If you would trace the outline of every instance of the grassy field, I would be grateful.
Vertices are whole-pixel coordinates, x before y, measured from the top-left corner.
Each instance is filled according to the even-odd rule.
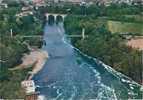
[[[115,21],[109,20],[108,22],[107,20],[107,25],[109,30],[114,33],[117,32],[122,32],[120,33],[129,32],[134,33],[138,33],[143,35],[143,23],[133,23],[125,22]]]

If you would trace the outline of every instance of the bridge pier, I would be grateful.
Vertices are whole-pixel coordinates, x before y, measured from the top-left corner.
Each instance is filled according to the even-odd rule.
[[[45,14],[47,22],[49,20],[49,16],[53,16],[55,21],[56,21],[58,16],[61,16],[63,20],[64,22],[64,20],[67,15],[65,14],[60,14],[50,13],[47,13]]]
[[[85,28],[82,28],[82,38],[84,41],[85,37]]]

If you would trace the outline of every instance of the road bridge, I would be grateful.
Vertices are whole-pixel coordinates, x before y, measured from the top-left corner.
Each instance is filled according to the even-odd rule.
[[[58,17],[61,17],[63,21],[64,21],[64,20],[67,15],[68,14],[64,14],[54,13],[46,13],[45,15],[46,17],[47,22],[48,21],[50,16],[53,16],[55,21],[56,21]]]

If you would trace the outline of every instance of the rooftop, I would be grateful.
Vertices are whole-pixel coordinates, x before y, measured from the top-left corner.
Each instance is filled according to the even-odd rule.
[[[127,45],[131,47],[136,49],[143,50],[143,38],[134,38],[130,40],[127,42]]]

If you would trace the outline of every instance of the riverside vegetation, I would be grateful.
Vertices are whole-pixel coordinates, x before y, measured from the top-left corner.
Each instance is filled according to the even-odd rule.
[[[69,34],[73,35],[78,34],[80,35],[82,32],[82,28],[85,28],[85,34],[89,36],[83,40],[84,39],[76,38],[71,38],[71,40],[72,44],[83,52],[102,61],[106,64],[109,65],[118,71],[128,76],[138,83],[142,84],[142,52],[136,49],[132,49],[132,48],[127,46],[126,43],[127,39],[121,34],[119,33],[128,33],[128,35],[135,36],[139,36],[143,35],[143,29],[142,31],[143,25],[143,19],[142,21],[141,16],[142,10],[141,10],[139,5],[137,6],[132,6],[121,4],[122,5],[117,4],[113,4],[108,7],[101,7],[101,9],[97,6],[93,7],[96,9],[90,8],[85,9],[83,15],[77,15],[79,14],[68,16],[65,20],[65,29],[67,34]],[[118,20],[119,24],[115,26],[115,24],[112,26],[116,27],[116,31],[110,27],[110,29],[108,25],[109,21],[117,22]],[[132,23],[134,25],[129,25],[132,27],[126,27],[124,24]],[[135,31],[130,31],[133,29],[129,29],[134,26],[135,29],[136,27]],[[119,25],[121,26],[120,22],[123,25],[124,29],[122,29]],[[134,16],[140,16],[140,17],[140,18],[137,18]],[[87,10],[92,9],[89,11]]]
[[[19,5],[13,4],[15,5],[10,4],[8,8],[2,9],[1,7],[0,12],[0,57],[1,55],[0,62],[0,98],[6,98],[10,99],[17,98],[24,98],[24,93],[22,90],[20,85],[21,81],[25,79],[27,72],[31,70],[31,68],[21,70],[13,71],[11,71],[7,70],[16,66],[21,63],[21,59],[24,53],[29,53],[29,51],[27,47],[24,43],[24,41],[31,45],[32,46],[36,46],[40,47],[42,42],[40,38],[21,38],[20,36],[26,35],[24,36],[33,35],[41,35],[42,33],[42,24],[41,19],[40,21],[35,12],[34,15],[30,15],[21,17],[16,17],[16,13],[17,14],[21,12],[22,5],[17,4]],[[11,38],[10,31],[12,28],[13,35]]]

